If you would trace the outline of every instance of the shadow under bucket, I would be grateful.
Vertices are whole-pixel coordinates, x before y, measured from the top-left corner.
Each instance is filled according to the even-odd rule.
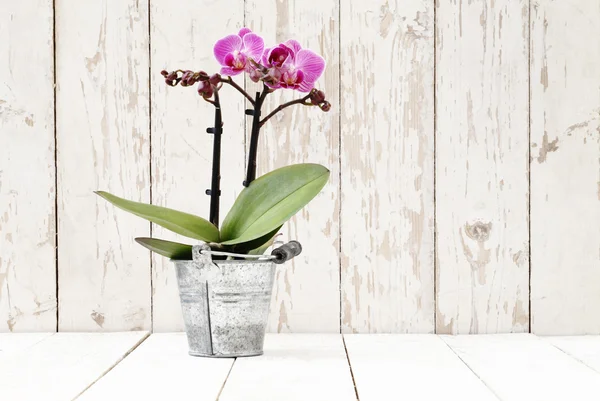
[[[270,260],[221,260],[213,261],[210,255],[200,252],[211,250],[206,246],[193,246],[193,260],[173,260],[176,270],[183,316],[189,347],[189,354],[194,356],[221,357],[253,356],[262,354],[275,272],[275,263]]]

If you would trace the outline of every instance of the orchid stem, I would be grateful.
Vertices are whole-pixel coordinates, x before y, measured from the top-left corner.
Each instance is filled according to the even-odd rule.
[[[230,77],[229,77],[225,80],[221,80],[221,82],[226,83],[230,85],[247,98],[252,105],[255,106],[255,100],[241,87]]]
[[[296,104],[311,105],[310,103],[306,103],[306,102],[310,97],[310,95],[306,95],[305,97],[301,98],[282,104],[279,106],[269,114],[262,120],[261,120],[259,124],[261,128],[270,118],[271,118],[279,112],[288,107]]]
[[[207,193],[211,196],[210,205],[210,221],[214,226],[218,228],[219,224],[220,183],[221,146],[222,124],[222,116],[219,96],[217,91],[214,92],[215,118],[214,128],[206,130],[210,133],[212,132],[214,136],[213,151],[212,177],[211,184],[211,189]]]
[[[262,93],[256,92],[256,98],[254,102],[254,109],[252,113],[253,117],[251,135],[248,159],[248,163],[246,179],[243,183],[245,187],[249,186],[251,182],[255,180],[257,163],[256,163],[258,147],[258,142],[261,125],[260,122],[261,108],[266,97],[270,90],[265,84]]]

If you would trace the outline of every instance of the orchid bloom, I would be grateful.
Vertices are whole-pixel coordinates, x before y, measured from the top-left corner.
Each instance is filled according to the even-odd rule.
[[[323,58],[310,50],[306,49],[302,49],[301,45],[295,40],[289,40],[277,46],[264,51],[261,62],[268,68],[270,76],[277,78],[275,82],[266,82],[272,88],[286,88],[293,89],[303,92],[308,92],[313,88],[316,81],[323,73],[325,66],[325,62]]]
[[[265,49],[261,60],[263,65],[267,67],[273,67],[280,68],[284,63],[287,59],[295,53],[295,49],[299,49],[302,47],[294,40],[290,40],[288,41],[291,46],[289,46],[284,43],[280,44],[275,47]]]
[[[264,48],[264,42],[261,37],[253,33],[247,28],[242,28],[237,35],[229,35],[217,41],[214,47],[214,56],[222,67],[220,71],[222,75],[232,76],[237,75],[244,71],[250,72],[253,68],[250,59],[257,61],[261,58]]]

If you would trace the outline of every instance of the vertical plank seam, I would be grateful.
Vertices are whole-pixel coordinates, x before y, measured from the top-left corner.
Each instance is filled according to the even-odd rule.
[[[338,175],[338,221],[338,257],[339,279],[339,326],[340,334],[344,333],[342,327],[343,318],[342,313],[343,309],[342,298],[342,214],[341,210],[342,206],[341,198],[343,193],[342,190],[342,137],[341,133],[342,121],[342,83],[341,76],[342,72],[341,59],[341,43],[342,27],[341,13],[342,1],[338,0]]]
[[[55,278],[56,315],[55,330],[57,333],[59,329],[59,272],[58,249],[58,228],[59,224],[58,207],[58,150],[57,127],[57,113],[56,109],[57,103],[57,78],[56,57],[57,53],[56,44],[56,0],[52,0],[52,15],[53,67],[53,121],[54,125],[53,129],[54,141],[54,213],[55,232],[54,234]]]
[[[527,208],[528,212],[527,216],[528,232],[528,311],[528,332],[532,334],[532,313],[531,290],[531,275],[532,271],[531,254],[531,120],[531,95],[532,91],[531,80],[531,72],[532,54],[531,50],[532,46],[531,31],[531,0],[529,0],[528,3],[528,76],[528,132],[527,167],[528,190],[527,203]]]
[[[147,4],[148,24],[148,96],[149,118],[148,122],[149,138],[149,203],[153,204],[153,166],[152,159],[153,155],[152,150],[152,83],[152,75],[151,30],[151,0],[148,0]],[[153,272],[154,274],[153,257],[152,252],[150,252],[150,314],[150,327],[153,332],[154,330],[154,307],[153,303],[154,293]],[[150,221],[149,225],[150,227],[149,231],[150,237],[153,237],[153,225]]]
[[[118,359],[112,364],[104,371],[93,381],[72,399],[75,401],[76,400],[87,391],[95,384],[99,381],[118,365],[139,347],[142,343],[148,339],[151,334],[150,332],[146,332],[144,336],[137,341],[128,351],[126,351],[122,357]]]
[[[437,193],[436,182],[437,184],[437,168],[436,164],[437,158],[437,144],[436,140],[437,134],[437,0],[433,0],[433,16],[434,20],[433,27],[433,48],[434,54],[433,58],[434,62],[433,69],[433,90],[434,94],[433,111],[433,192],[433,214],[434,218],[433,227],[433,282],[433,302],[434,306],[433,315],[433,332],[437,334],[437,312],[438,314],[437,279],[438,270],[437,261],[438,260],[437,253],[437,203],[436,199]]]
[[[216,401],[219,401],[221,395],[224,389],[228,379],[238,358],[236,356],[233,361],[227,374],[219,391],[216,398]]]
[[[360,401],[355,379],[349,355],[345,341],[345,337],[342,333],[342,338],[344,349],[346,356],[348,365],[354,388],[356,399],[358,401]]]

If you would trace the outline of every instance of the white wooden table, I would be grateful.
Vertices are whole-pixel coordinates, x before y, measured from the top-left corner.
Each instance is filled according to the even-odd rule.
[[[528,401],[600,401],[600,336],[564,337],[539,337],[527,334],[464,336],[406,335],[271,334],[267,336],[264,356],[233,359],[213,359],[188,356],[185,334],[179,333],[149,335],[145,332],[122,333],[0,334],[0,400],[12,401],[95,400],[152,400],[291,401],[346,400],[377,401],[393,400]]]

